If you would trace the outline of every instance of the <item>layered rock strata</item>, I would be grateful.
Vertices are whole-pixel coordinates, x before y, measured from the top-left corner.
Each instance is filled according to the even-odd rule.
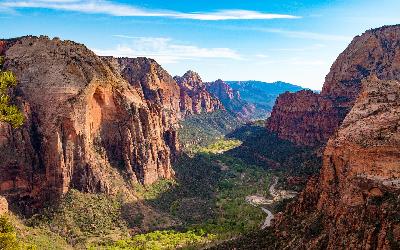
[[[314,94],[309,91],[306,92],[302,91],[294,94],[286,93],[279,96],[273,109],[271,116],[267,121],[266,125],[268,129],[278,134],[281,138],[289,140],[298,144],[309,145],[316,145],[325,144],[329,138],[340,125],[347,114],[350,110],[360,92],[362,79],[375,74],[380,80],[400,80],[400,25],[388,26],[377,29],[370,30],[359,36],[355,37],[349,46],[340,55],[332,66],[330,71],[326,78],[321,94]]]

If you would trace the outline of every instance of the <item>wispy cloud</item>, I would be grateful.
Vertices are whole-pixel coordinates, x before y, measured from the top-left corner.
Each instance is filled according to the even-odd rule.
[[[114,3],[106,0],[6,0],[0,4],[0,7],[9,8],[40,8],[79,12],[93,14],[103,14],[115,16],[126,16],[149,17],[163,17],[183,19],[206,20],[212,21],[225,20],[241,20],[264,19],[290,19],[301,18],[298,16],[282,14],[268,13],[246,10],[222,10],[211,12],[191,12],[187,13],[168,10],[156,10],[139,8],[131,5]]]
[[[93,49],[97,54],[106,56],[127,57],[149,57],[154,59],[163,64],[176,63],[185,60],[192,60],[210,58],[217,58],[241,60],[241,56],[236,51],[229,48],[203,48],[193,45],[189,45],[178,43],[170,38],[160,37],[138,37],[122,35],[114,35],[114,37],[126,38],[130,39],[130,42],[117,45],[116,48],[108,49]]]

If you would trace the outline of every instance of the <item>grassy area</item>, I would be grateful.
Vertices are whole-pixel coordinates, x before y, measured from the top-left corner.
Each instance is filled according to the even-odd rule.
[[[137,235],[129,239],[125,240],[120,240],[109,246],[96,246],[89,249],[108,249],[112,250],[125,249],[135,249],[152,250],[165,249],[188,248],[194,247],[205,244],[211,241],[215,238],[215,235],[207,234],[201,230],[197,231],[193,231],[179,232],[172,230],[166,230],[162,231],[155,231],[150,233]]]
[[[209,145],[205,147],[194,147],[192,152],[201,153],[205,153],[220,154],[237,147],[241,145],[242,142],[238,140],[222,138]]]

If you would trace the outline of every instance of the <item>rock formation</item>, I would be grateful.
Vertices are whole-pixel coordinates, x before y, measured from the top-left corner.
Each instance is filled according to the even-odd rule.
[[[170,178],[174,175],[171,166],[171,156],[175,154],[178,148],[175,123],[178,118],[174,115],[179,107],[179,89],[175,82],[149,60],[140,58],[133,61],[130,68],[124,67],[126,59],[100,58],[84,46],[70,41],[50,40],[45,37],[25,37],[1,42],[0,50],[6,57],[5,67],[16,74],[19,84],[13,94],[13,101],[21,107],[26,117],[26,122],[22,128],[14,129],[4,123],[0,123],[0,193],[7,197],[11,202],[16,201],[21,204],[37,204],[41,201],[59,197],[71,188],[92,192],[114,192],[112,173],[122,173],[126,181],[150,184],[161,178]]]
[[[224,110],[223,106],[219,99],[211,95],[206,89],[206,87],[198,73],[191,71],[187,71],[182,77],[176,76],[174,78],[180,87],[180,111],[187,115],[194,114],[198,114],[206,112],[211,112],[217,110]]]
[[[220,79],[214,82],[207,83],[207,90],[221,101],[227,111],[231,112],[239,118],[243,120],[247,120],[251,119],[255,111],[255,106],[241,99],[239,91],[233,90],[230,86]]]
[[[367,31],[363,35],[355,37],[349,46],[340,55],[332,66],[331,70],[327,76],[321,94],[315,94],[302,91],[295,94],[286,93],[281,95],[276,102],[271,115],[266,124],[267,128],[272,131],[277,133],[281,138],[289,140],[298,144],[311,145],[324,144],[339,126],[351,108],[360,91],[362,80],[370,75],[376,75],[380,80],[400,79],[400,45],[399,41],[400,33],[400,25],[395,25]],[[312,103],[307,99],[313,99]]]
[[[270,118],[267,121],[267,128],[271,131],[276,132],[280,138],[289,140],[295,143],[305,145],[317,145],[326,141],[333,133],[339,125],[343,118],[343,114],[339,110],[335,108],[332,99],[325,97],[310,90],[304,90],[294,93],[287,93],[280,95],[277,99]]]
[[[400,243],[400,222],[395,218],[400,218],[399,204],[400,186],[400,81],[381,81],[375,77],[371,77],[363,83],[361,92],[351,111],[346,117],[337,133],[329,141],[325,150],[320,180],[321,193],[316,207],[327,217],[325,228],[329,229],[328,246],[332,249],[340,242],[347,242],[342,247],[366,249],[389,249],[393,239]],[[362,234],[361,239],[357,234]]]
[[[395,249],[399,247],[400,237],[400,109],[400,82],[396,80],[380,80],[374,75],[363,81],[359,96],[337,132],[328,142],[324,154],[323,165],[319,181],[313,180],[309,182],[298,202],[288,209],[288,213],[283,220],[278,218],[278,227],[282,230],[289,228],[293,217],[303,216],[304,235],[291,243],[293,248],[299,247],[309,249]],[[309,218],[317,218],[318,221]]]
[[[0,196],[0,215],[2,215],[8,212],[8,203],[6,199],[4,197]]]

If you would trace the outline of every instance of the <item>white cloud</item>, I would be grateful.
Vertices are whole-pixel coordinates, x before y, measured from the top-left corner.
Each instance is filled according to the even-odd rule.
[[[150,57],[163,64],[176,63],[185,60],[192,60],[210,58],[218,58],[240,60],[241,56],[234,50],[227,48],[203,48],[192,45],[188,45],[175,42],[172,39],[163,37],[135,37],[123,35],[115,35],[113,37],[128,38],[132,40],[128,43],[116,45],[118,47],[111,49],[92,49],[99,55],[121,57]]]
[[[7,0],[1,3],[0,2],[0,7],[11,8],[41,8],[79,12],[93,14],[105,14],[115,16],[129,16],[152,17],[165,17],[183,19],[206,20],[212,21],[225,20],[240,20],[263,19],[290,19],[299,18],[301,17],[291,15],[268,13],[264,13],[255,11],[243,10],[223,10],[211,12],[196,12],[186,13],[167,10],[156,10],[144,9],[129,5],[115,3],[105,0]]]

